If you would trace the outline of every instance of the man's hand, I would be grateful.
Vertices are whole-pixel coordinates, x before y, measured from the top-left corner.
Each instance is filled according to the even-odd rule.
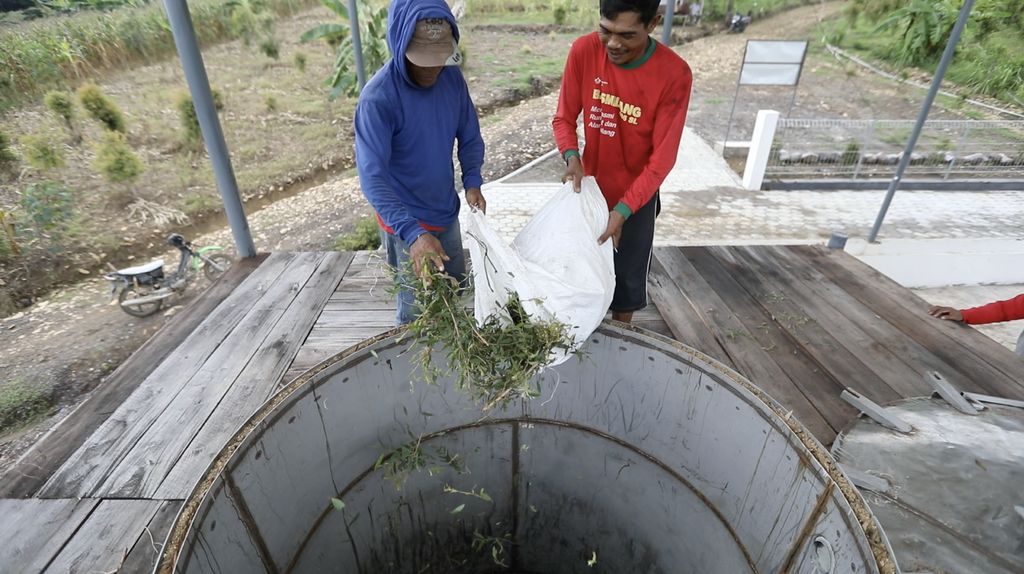
[[[469,188],[465,191],[467,203],[475,210],[477,209],[486,214],[486,201],[479,188]]]
[[[574,154],[568,157],[566,169],[562,178],[562,184],[572,179],[575,193],[580,193],[581,189],[581,182],[584,175],[584,171],[580,157]]]
[[[929,315],[940,319],[961,322],[963,321],[963,317],[961,311],[951,307],[943,306],[932,306],[929,310]]]
[[[618,251],[619,242],[621,235],[623,225],[625,221],[625,217],[617,211],[613,210],[609,213],[609,218],[606,230],[598,239],[598,244],[603,244],[611,237],[614,249]]]
[[[440,242],[435,236],[430,233],[424,233],[418,237],[410,247],[410,254],[416,274],[422,278],[429,276],[431,266],[440,271],[444,271],[444,262],[449,260],[442,247]]]

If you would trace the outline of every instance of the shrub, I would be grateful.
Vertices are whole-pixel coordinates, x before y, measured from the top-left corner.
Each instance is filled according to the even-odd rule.
[[[11,148],[11,141],[8,135],[4,132],[0,131],[0,171],[5,171],[12,170],[18,161],[18,157]]]
[[[100,123],[109,131],[122,133],[126,131],[125,121],[122,113],[115,103],[105,95],[97,85],[88,83],[81,86],[76,93],[83,107],[92,118]]]
[[[337,238],[334,245],[334,249],[338,251],[376,250],[380,245],[380,230],[375,218],[365,217],[356,222],[354,231],[350,233]]]
[[[24,154],[26,159],[30,166],[41,171],[60,167],[64,165],[64,156],[60,148],[56,146],[48,139],[44,136],[37,136],[26,136],[22,138],[22,143],[25,149]]]
[[[181,123],[184,133],[185,142],[191,145],[198,146],[202,141],[202,134],[194,104],[192,97],[188,93],[184,93],[179,96],[177,104]],[[212,88],[211,92],[215,110],[219,111],[223,110],[224,106],[223,98],[218,90]]]
[[[52,403],[48,389],[43,384],[31,384],[18,379],[0,384],[0,433],[13,429],[34,419],[48,410]]]
[[[267,111],[272,112],[276,111],[278,107],[278,103],[276,97],[272,95],[267,95],[264,100]]]
[[[19,204],[24,214],[24,218],[28,228],[22,228],[18,233],[26,233],[33,237],[61,235],[74,214],[74,197],[72,192],[61,184],[53,182],[30,183],[21,193]]]
[[[106,180],[112,183],[131,183],[141,174],[144,169],[143,163],[129,147],[125,136],[118,132],[108,132],[103,141],[98,147],[94,167]]]
[[[259,47],[262,53],[271,59],[278,60],[280,56],[280,45],[276,38],[272,37],[268,37],[262,41]]]
[[[857,164],[860,158],[861,147],[858,141],[850,141],[846,146],[841,157],[841,165],[848,166]]]
[[[44,98],[44,103],[49,110],[62,120],[69,131],[72,134],[74,143],[80,143],[81,137],[73,122],[76,116],[76,110],[73,98],[68,92],[62,91],[51,91],[46,94]]]
[[[307,63],[307,56],[303,53],[296,53],[294,57],[294,63],[296,68],[301,72],[305,72],[306,67]]]
[[[333,70],[326,83],[331,87],[330,100],[343,95],[353,97],[359,93],[354,63],[354,49],[350,32],[350,18],[347,9],[342,3],[324,0],[325,5],[333,11],[343,21],[339,23],[322,24],[308,30],[300,36],[300,41],[305,42],[322,39],[330,46],[336,49],[336,57]],[[389,52],[386,40],[387,7],[373,9],[364,3],[359,3],[361,13],[357,16],[359,20],[366,77],[370,77],[388,60]]]

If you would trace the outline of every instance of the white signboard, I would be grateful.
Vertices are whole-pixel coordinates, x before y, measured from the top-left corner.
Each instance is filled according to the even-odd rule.
[[[802,41],[749,40],[747,43],[739,79],[739,85],[755,85],[796,86],[800,76],[808,42]]]

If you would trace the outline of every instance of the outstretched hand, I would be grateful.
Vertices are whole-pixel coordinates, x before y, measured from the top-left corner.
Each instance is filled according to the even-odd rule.
[[[928,310],[929,315],[940,319],[961,322],[963,321],[963,314],[957,309],[946,306],[933,306]]]
[[[580,157],[576,155],[570,155],[567,161],[566,169],[562,178],[562,183],[572,180],[575,193],[580,193],[582,179],[584,175],[584,171]]]
[[[424,233],[417,238],[410,247],[410,256],[413,262],[414,270],[418,276],[425,279],[429,277],[431,273],[431,267],[439,271],[444,271],[444,262],[449,260],[440,242],[435,236],[430,233]]]

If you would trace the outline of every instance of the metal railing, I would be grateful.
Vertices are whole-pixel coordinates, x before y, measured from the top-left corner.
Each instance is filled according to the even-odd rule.
[[[887,178],[893,175],[914,124],[912,120],[779,119],[766,172],[766,178],[783,179],[806,178],[843,178],[860,179]],[[960,120],[956,121],[937,120],[926,122],[905,176],[935,178],[1024,178],[1024,121],[995,120],[989,121]]]

